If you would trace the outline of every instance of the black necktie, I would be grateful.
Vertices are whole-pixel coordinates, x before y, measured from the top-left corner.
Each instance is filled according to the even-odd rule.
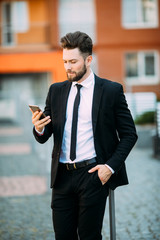
[[[76,158],[76,150],[77,134],[77,130],[78,114],[78,109],[80,101],[80,90],[82,86],[83,85],[77,84],[76,83],[77,89],[77,94],[75,98],[73,110],[72,126],[71,133],[71,137],[70,154],[70,158],[73,162]]]

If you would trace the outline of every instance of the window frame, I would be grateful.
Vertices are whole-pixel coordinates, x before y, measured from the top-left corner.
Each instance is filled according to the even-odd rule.
[[[17,33],[22,33],[26,31],[19,30],[15,28],[14,23],[17,20],[16,17],[14,10],[14,9],[16,5],[14,4],[21,2],[25,2],[26,4],[26,10],[29,15],[28,4],[28,2],[24,1],[25,0],[19,1],[15,0],[17,1],[3,1],[1,7],[2,22],[1,29],[1,42],[3,47],[12,47],[16,46],[17,42]],[[5,7],[8,3],[9,4],[11,9],[10,18],[11,18],[11,22],[10,26],[7,26],[6,22],[4,22],[4,21],[6,17],[6,12],[4,11]],[[5,35],[8,33],[9,33],[13,36],[11,37],[12,41],[9,43],[5,40],[7,40]],[[28,20],[29,22],[29,19]]]
[[[160,82],[159,69],[159,52],[156,50],[143,50],[139,51],[129,51],[125,52],[124,59],[124,70],[125,80],[128,86],[129,85],[155,85],[159,83]],[[133,54],[137,53],[138,59],[138,76],[136,77],[127,77],[126,74],[126,65],[127,67],[126,60],[126,55],[130,53],[134,53]],[[148,54],[153,54],[155,61],[154,67],[155,75],[153,76],[149,76],[145,75],[145,56]]]
[[[155,0],[156,7],[155,9],[156,13],[155,11],[156,17],[157,17],[155,22],[151,23],[152,22],[143,22],[139,20],[142,19],[142,15],[140,9],[140,5],[142,8],[140,1],[142,0],[134,0],[136,1],[136,5],[139,6],[139,9],[136,10],[136,15],[138,15],[137,18],[138,21],[134,23],[128,23],[124,21],[124,17],[123,6],[124,3],[122,2],[126,0],[122,0],[121,9],[121,21],[123,28],[128,29],[139,29],[154,28],[158,28],[159,26],[159,14],[158,10],[159,8],[158,4],[158,0]]]
[[[4,25],[7,24],[3,22],[5,18],[5,13],[4,9],[7,4],[10,4],[11,10],[11,20],[12,18],[11,22],[13,19],[13,12],[12,10],[13,6],[13,2],[6,1],[6,2],[3,1],[1,6],[3,7],[1,9],[2,13],[1,11],[2,17],[2,21],[1,38],[2,46],[5,47],[11,47],[15,45],[16,43],[16,35],[13,30],[13,26],[12,25],[8,28],[10,28],[10,31],[7,31],[7,29],[8,27]],[[6,32],[10,32],[12,35],[12,39],[13,39],[9,44],[6,40],[6,37],[4,36],[8,33]]]

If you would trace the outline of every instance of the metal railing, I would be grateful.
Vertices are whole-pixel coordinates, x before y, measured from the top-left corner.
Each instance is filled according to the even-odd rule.
[[[3,47],[16,47],[20,45],[24,45],[39,44],[50,44],[50,24],[47,22],[31,22],[28,29],[24,32],[15,32],[13,27],[10,23],[10,25],[5,25],[1,23],[0,24],[0,35],[1,37],[0,42],[0,46]]]

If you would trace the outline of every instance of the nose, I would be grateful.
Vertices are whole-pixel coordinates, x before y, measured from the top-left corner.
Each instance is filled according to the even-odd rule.
[[[65,63],[65,67],[66,71],[71,70],[71,65],[68,61],[68,63]]]

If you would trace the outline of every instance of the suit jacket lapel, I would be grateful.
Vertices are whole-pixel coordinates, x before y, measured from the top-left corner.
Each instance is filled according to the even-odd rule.
[[[101,81],[101,78],[100,78],[95,75],[95,83],[93,96],[92,111],[92,120],[93,130],[93,134],[95,134],[95,132],[97,120],[99,108],[100,103],[103,89],[103,81]],[[61,94],[61,115],[62,119],[61,130],[62,136],[63,134],[66,117],[66,110],[68,97],[70,90],[71,86],[71,82],[66,81],[65,84],[62,89]]]
[[[92,120],[93,130],[93,134],[95,134],[95,132],[97,121],[98,114],[99,108],[100,103],[103,89],[103,83],[100,78],[95,75],[95,84],[93,96],[92,111]]]
[[[61,127],[62,125],[61,132],[63,135],[64,128],[66,117],[66,110],[68,97],[70,90],[71,86],[71,82],[66,81],[64,87],[62,88],[61,95],[61,105],[62,103],[61,107],[62,105],[61,110],[61,118],[62,122]]]

